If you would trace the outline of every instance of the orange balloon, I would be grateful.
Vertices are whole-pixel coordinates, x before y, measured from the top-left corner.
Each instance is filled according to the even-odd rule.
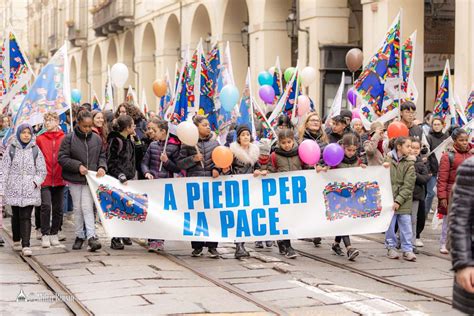
[[[217,168],[226,168],[230,167],[233,161],[233,154],[231,150],[228,147],[224,146],[218,146],[213,150],[212,155],[212,160]]]
[[[401,137],[408,137],[409,135],[409,130],[406,125],[401,122],[397,121],[390,123],[387,129],[388,137],[390,139]]]
[[[154,94],[158,97],[162,97],[166,94],[167,90],[166,83],[163,79],[158,79],[153,82],[153,90]]]

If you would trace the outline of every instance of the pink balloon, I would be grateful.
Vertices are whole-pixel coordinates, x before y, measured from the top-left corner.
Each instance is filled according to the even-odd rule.
[[[266,103],[270,104],[273,103],[275,96],[275,92],[272,86],[268,85],[264,85],[259,88],[259,95],[262,100]]]
[[[306,114],[310,111],[310,99],[305,95],[299,95],[297,101],[297,115],[300,117],[304,116]]]
[[[360,118],[359,110],[358,109],[354,109],[353,111],[352,109],[352,119],[358,118],[359,120]]]
[[[299,145],[298,149],[298,153],[300,158],[305,164],[313,166],[314,165],[318,162],[320,158],[321,152],[320,148],[316,141],[315,141],[308,139],[306,140],[305,140]]]

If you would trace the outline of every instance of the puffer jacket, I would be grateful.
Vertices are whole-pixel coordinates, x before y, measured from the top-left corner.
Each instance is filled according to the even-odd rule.
[[[458,168],[450,212],[449,225],[451,244],[451,253],[453,270],[458,271],[467,267],[474,267],[474,197],[472,194],[472,187],[474,176],[474,156],[463,162]],[[467,292],[455,282],[453,289],[453,307],[469,315],[474,314],[474,294]]]
[[[430,147],[431,152],[435,149],[445,140],[450,136],[446,133],[440,132],[434,132],[432,129],[427,136],[427,141]],[[434,156],[434,154],[428,156],[429,168],[429,169],[433,176],[437,176],[438,174],[439,164],[435,154]]]
[[[37,145],[41,150],[44,156],[46,164],[47,170],[47,175],[44,182],[42,183],[42,187],[51,187],[64,186],[65,183],[62,177],[62,168],[58,161],[58,156],[61,142],[64,137],[64,133],[61,129],[57,131],[46,132],[37,137],[36,141]]]
[[[427,162],[423,161],[423,159],[419,156],[416,157],[415,166],[416,178],[414,191],[413,194],[413,200],[416,201],[421,201],[425,199],[426,185],[430,178],[431,178],[431,174],[429,174],[429,172]]]
[[[136,175],[135,160],[135,147],[134,142],[129,135],[126,139],[123,135],[116,131],[112,131],[108,137],[107,164],[108,174],[122,181],[134,179]]]
[[[259,158],[259,150],[258,146],[253,143],[250,143],[248,150],[244,150],[237,142],[230,143],[230,149],[234,155],[234,159],[232,165],[232,174],[253,174],[254,171],[260,169],[260,166],[258,162]]]
[[[454,184],[456,176],[456,171],[463,161],[469,158],[473,155],[470,151],[473,147],[473,145],[469,145],[468,149],[465,151],[461,151],[455,146],[450,150],[454,151],[454,158],[452,164],[450,163],[449,158],[449,153],[447,152],[443,153],[442,157],[441,157],[437,183],[437,195],[439,200],[443,199],[447,200],[449,205],[449,199],[453,184]],[[439,203],[438,208],[438,212],[443,215],[447,215],[447,209],[443,207]]]
[[[416,180],[416,176],[413,159],[405,157],[398,159],[395,150],[387,154],[386,161],[390,163],[390,172],[392,188],[393,200],[400,205],[399,209],[395,213],[400,215],[407,214],[411,214],[413,198],[413,192]]]
[[[66,135],[61,144],[59,152],[59,162],[63,169],[62,171],[63,179],[74,184],[87,184],[86,177],[80,174],[79,169],[81,165],[92,171],[96,171],[101,168],[107,171],[107,165],[105,151],[103,150],[101,138],[96,134],[92,132],[85,134],[76,126],[73,132]]]
[[[0,196],[4,196],[4,204],[12,206],[17,206],[21,207],[30,206],[37,206],[41,205],[41,186],[46,176],[47,172],[45,160],[41,150],[38,149],[38,155],[35,162],[32,148],[36,146],[34,137],[24,149],[15,137],[12,142],[6,149],[2,162],[2,167],[0,171]],[[12,161],[9,154],[11,145],[15,147],[15,153]]]
[[[179,173],[181,170],[177,166],[176,162],[178,158],[180,149],[180,143],[178,139],[170,135],[166,149],[166,153],[168,157],[168,162],[163,163],[161,172],[159,170],[161,163],[160,155],[163,153],[165,141],[155,141],[150,144],[141,165],[142,170],[144,174],[151,173],[155,179],[162,178],[172,178],[174,173]]]
[[[274,151],[271,156],[272,164],[271,172],[283,172],[294,171],[303,169],[303,164],[298,155],[298,147],[295,143],[294,148],[289,151],[284,151],[278,147]]]
[[[211,134],[206,138],[200,138],[197,145],[199,151],[203,156],[204,169],[200,161],[196,162],[193,159],[197,152],[195,147],[185,145],[181,146],[177,163],[178,168],[186,171],[186,176],[189,177],[208,177],[212,176],[212,170],[221,171],[217,168],[212,160],[212,151],[220,145],[216,140],[212,139]]]

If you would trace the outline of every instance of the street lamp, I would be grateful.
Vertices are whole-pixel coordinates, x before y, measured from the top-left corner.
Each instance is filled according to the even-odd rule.
[[[244,25],[243,26],[240,31],[241,35],[242,46],[246,49],[248,50],[249,46],[249,26],[248,22],[243,22]]]
[[[298,37],[298,23],[297,18],[295,12],[290,12],[286,20],[286,25],[287,33],[289,38],[294,38]]]
[[[208,33],[208,35],[205,40],[206,46],[206,50],[209,51],[210,51],[211,47],[211,43],[212,39],[211,33]]]
[[[42,64],[45,65],[48,61],[48,57],[44,55],[39,55],[41,56],[38,56],[36,60],[37,60],[37,62]]]

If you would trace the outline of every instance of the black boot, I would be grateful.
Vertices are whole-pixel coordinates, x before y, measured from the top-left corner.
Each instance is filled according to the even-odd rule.
[[[96,252],[94,251],[101,249],[101,245],[97,237],[90,237],[88,241],[88,251],[92,252]]]
[[[84,239],[77,237],[76,237],[75,241],[72,247],[73,250],[79,250],[81,249],[84,242]]]
[[[244,246],[244,243],[236,243],[236,247],[235,258],[238,259],[245,257],[249,257],[250,255],[246,250]]]
[[[277,241],[277,246],[278,244],[279,251],[281,255],[285,255],[287,251],[286,250],[286,244],[285,246],[284,241],[279,241],[281,240]]]
[[[123,246],[122,242],[120,238],[112,238],[111,243],[111,249],[118,250],[123,250],[124,248],[124,244]]]
[[[124,245],[131,246],[132,244],[132,240],[129,238],[121,238]]]

